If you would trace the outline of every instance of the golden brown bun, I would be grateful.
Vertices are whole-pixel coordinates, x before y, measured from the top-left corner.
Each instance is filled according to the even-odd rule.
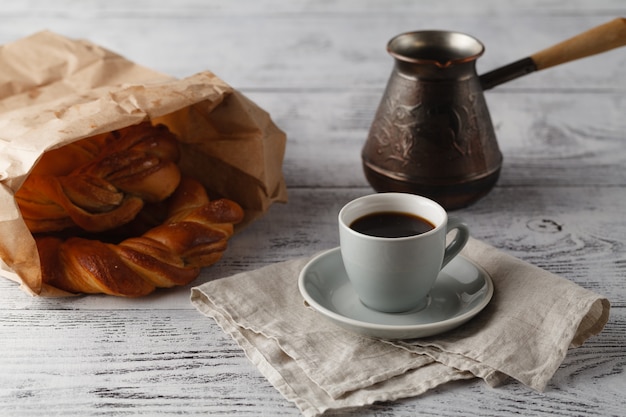
[[[134,219],[146,202],[156,202],[164,200],[176,189],[180,180],[180,171],[176,163],[179,157],[177,138],[163,125],[153,126],[147,122],[107,134],[86,139],[47,153],[38,163],[15,196],[25,222],[31,232],[36,233],[57,231],[76,226],[88,231],[96,232],[118,227]]]
[[[234,225],[243,219],[243,210],[237,203],[226,199],[210,201],[204,187],[196,180],[182,177],[177,163],[179,159],[178,139],[163,125],[153,126],[148,122],[79,141],[44,154],[15,196],[25,222],[35,239],[39,255],[42,280],[47,285],[73,293],[102,293],[119,296],[135,297],[145,295],[159,288],[188,284],[198,276],[200,268],[211,265],[220,259],[234,230]]]
[[[168,217],[163,224],[149,230],[141,236],[128,238],[117,244],[108,243],[76,237],[63,240],[57,237],[36,237],[41,264],[42,280],[49,285],[73,293],[102,293],[119,296],[135,297],[148,294],[157,288],[170,287],[187,284],[196,278],[201,268],[217,262],[221,257],[234,230],[234,225],[243,219],[243,211],[239,205],[227,199],[210,201],[202,185],[189,178],[184,178],[169,201]]]

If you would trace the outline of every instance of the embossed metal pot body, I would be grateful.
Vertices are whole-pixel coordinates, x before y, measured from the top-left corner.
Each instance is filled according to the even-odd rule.
[[[475,67],[476,60],[484,51],[483,45],[473,37],[461,33],[441,31],[423,31],[401,34],[391,40],[386,48],[396,61],[362,152],[363,167],[368,181],[376,191],[395,191],[419,194],[432,198],[448,209],[461,208],[474,202],[489,192],[497,181],[502,161],[486,102]]]

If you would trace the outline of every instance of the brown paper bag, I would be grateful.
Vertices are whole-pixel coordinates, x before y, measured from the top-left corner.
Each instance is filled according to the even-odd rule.
[[[246,214],[243,224],[247,224],[266,212],[272,202],[286,202],[287,194],[281,167],[286,143],[286,135],[276,127],[266,112],[210,72],[203,72],[181,80],[144,68],[110,51],[86,41],[68,39],[50,32],[42,32],[0,47],[0,257],[0,274],[22,284],[23,289],[34,295],[53,296],[63,293],[42,283],[35,241],[23,221],[14,196],[39,158],[47,151],[87,137],[136,124],[148,119],[165,124],[181,138],[181,171],[201,181],[212,195],[232,199],[243,207]]]

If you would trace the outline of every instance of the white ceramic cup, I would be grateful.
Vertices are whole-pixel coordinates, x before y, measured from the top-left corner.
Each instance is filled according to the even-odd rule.
[[[467,225],[457,218],[449,218],[444,208],[437,203],[425,197],[407,193],[390,193],[373,194],[358,198],[346,204],[340,211],[338,217],[341,254],[348,277],[360,299],[368,307],[382,312],[397,313],[421,308],[427,304],[428,295],[436,280],[441,269],[457,255],[468,241],[469,233]],[[381,212],[398,212],[416,215],[431,222],[435,229],[420,234],[404,237],[377,237],[357,232],[349,227],[354,221],[366,215]],[[446,245],[446,235],[455,228],[457,232],[450,243]]]

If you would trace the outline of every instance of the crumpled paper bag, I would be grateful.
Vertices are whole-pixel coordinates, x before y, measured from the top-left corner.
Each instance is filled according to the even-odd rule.
[[[59,295],[59,291],[42,283],[35,241],[23,221],[14,196],[38,160],[45,152],[84,138],[137,124],[147,119],[167,125],[181,140],[180,171],[201,181],[212,196],[232,199],[243,207],[246,215],[239,229],[265,213],[271,204],[287,200],[286,186],[282,173],[282,165],[287,137],[272,121],[269,115],[239,92],[210,72],[202,72],[183,79],[177,79],[143,67],[88,41],[69,39],[47,30],[0,47],[0,258],[0,274],[22,284],[23,289],[34,295],[50,296]]]

